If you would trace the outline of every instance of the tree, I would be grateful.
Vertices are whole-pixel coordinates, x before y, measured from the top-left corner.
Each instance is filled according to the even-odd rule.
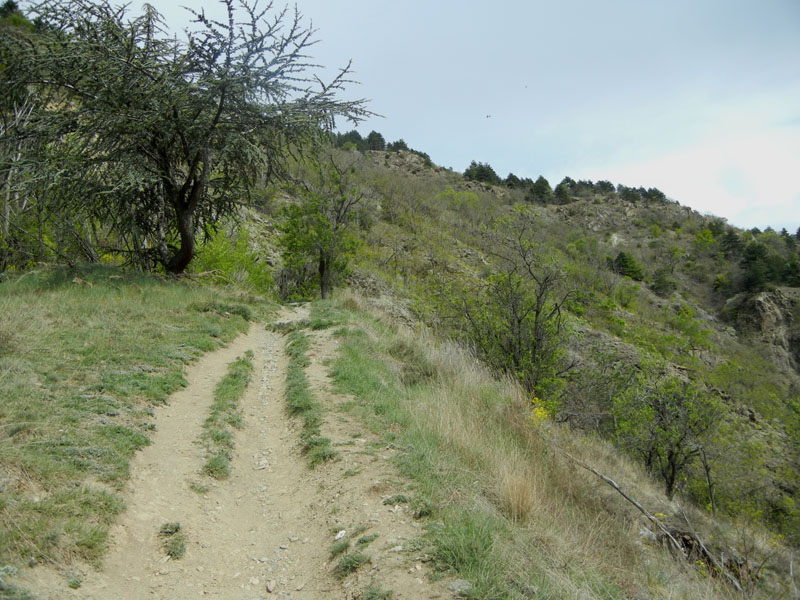
[[[615,272],[624,277],[629,277],[634,280],[640,281],[644,279],[644,274],[641,266],[630,253],[621,251],[613,261],[612,267]]]
[[[534,183],[527,198],[529,201],[541,203],[547,203],[553,199],[553,191],[547,179],[540,175]]]
[[[622,200],[633,203],[637,203],[641,200],[641,196],[638,190],[634,188],[629,187],[619,184],[617,187],[617,193]]]
[[[712,396],[689,383],[663,374],[655,376],[651,373],[640,376],[639,381],[614,400],[613,410],[616,427],[616,436],[619,444],[641,458],[649,472],[659,476],[663,480],[667,497],[672,499],[678,479],[700,454],[704,443],[716,425],[722,408]]]
[[[320,294],[323,299],[328,298],[333,287],[335,277],[345,271],[348,258],[358,243],[359,209],[362,208],[368,193],[354,181],[355,164],[351,158],[328,154],[317,162],[308,180],[299,185],[300,202],[288,206],[284,213],[284,220],[280,226],[280,244],[284,250],[284,261],[289,267],[301,272],[305,271],[303,264],[310,262],[315,264]]]
[[[502,181],[493,168],[487,163],[483,163],[472,161],[464,173],[464,179],[481,182],[498,185]]]
[[[570,177],[565,177],[554,189],[554,194],[555,198],[559,204],[566,204],[572,202],[572,194],[576,184]]]
[[[734,256],[738,256],[741,252],[743,247],[743,243],[737,232],[733,229],[728,229],[721,240],[721,245],[724,252],[725,256],[729,258]]]
[[[35,39],[21,32],[3,36],[0,49],[8,61],[2,76],[7,88],[54,93],[56,101],[38,103],[30,134],[45,141],[43,153],[27,155],[27,187],[46,181],[51,189],[60,189],[58,210],[80,214],[113,227],[131,255],[151,257],[170,273],[182,273],[194,256],[198,232],[212,233],[221,218],[235,214],[253,186],[286,174],[286,157],[300,153],[324,138],[338,116],[356,122],[368,114],[362,101],[341,101],[335,97],[348,82],[349,64],[326,84],[316,77],[305,53],[314,40],[314,30],[303,25],[300,14],[258,9],[247,1],[222,0],[228,15],[219,22],[189,8],[194,24],[182,42],[167,34],[161,17],[150,4],[135,18],[104,0],[57,0],[36,5],[32,11],[43,24]]]
[[[386,149],[393,152],[405,151],[409,151],[409,148],[406,142],[402,138],[394,142],[389,143]]]
[[[386,144],[384,137],[379,132],[372,130],[368,135],[366,139],[366,145],[369,150],[377,151],[381,151],[385,150]]]
[[[534,395],[552,400],[561,384],[560,378],[574,365],[565,359],[567,329],[562,309],[572,292],[564,287],[564,272],[535,241],[536,222],[534,213],[528,207],[516,206],[511,216],[498,219],[486,232],[486,252],[495,258],[497,268],[494,273],[466,288],[451,289],[445,296],[462,338],[476,348],[483,359],[495,369],[514,375],[527,390]]]
[[[699,253],[704,253],[709,252],[713,245],[715,240],[712,231],[708,228],[704,226],[695,236],[693,242],[694,249]]]
[[[677,286],[676,282],[672,279],[669,267],[660,267],[655,273],[653,278],[652,287],[653,291],[658,295],[666,298],[676,290]]]
[[[367,148],[367,144],[361,135],[357,130],[354,129],[343,134],[337,134],[336,139],[336,145],[341,148],[348,149],[352,149],[362,151]]]
[[[595,190],[600,193],[607,195],[614,194],[615,192],[615,187],[610,181],[604,180],[595,182]]]
[[[662,202],[662,203],[666,201],[666,195],[660,190],[656,188],[649,188],[639,195],[644,198],[653,202]]]
[[[522,186],[522,180],[514,174],[510,172],[507,176],[503,182],[505,186],[512,189],[516,189]]]

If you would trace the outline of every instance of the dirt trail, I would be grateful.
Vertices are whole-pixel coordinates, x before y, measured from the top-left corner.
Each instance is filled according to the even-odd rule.
[[[314,332],[308,376],[314,392],[327,408],[323,433],[333,440],[339,459],[310,470],[299,446],[299,423],[286,416],[284,396],[286,365],[283,337],[256,324],[227,347],[202,358],[187,371],[188,386],[171,397],[168,405],[157,412],[153,442],[133,459],[125,511],[111,532],[112,545],[100,570],[79,569],[82,586],[75,590],[68,588],[64,576],[41,567],[26,572],[17,580],[40,600],[79,598],[91,600],[169,600],[200,597],[223,600],[360,598],[366,588],[393,590],[395,599],[452,597],[444,582],[429,583],[417,540],[422,531],[403,505],[387,506],[382,501],[403,491],[403,484],[388,460],[397,449],[383,447],[338,407],[346,400],[331,393],[325,361],[334,355],[336,343],[327,332]],[[249,349],[254,352],[254,377],[241,404],[246,426],[236,434],[231,478],[218,483],[199,474],[205,458],[197,441],[217,384],[229,363]],[[353,551],[362,550],[371,561],[343,579],[336,578],[330,548],[340,530]],[[163,523],[179,521],[187,539],[186,555],[177,561],[166,558],[158,531]],[[302,310],[279,317],[287,321],[308,316]],[[192,489],[192,483],[209,486],[203,494]]]

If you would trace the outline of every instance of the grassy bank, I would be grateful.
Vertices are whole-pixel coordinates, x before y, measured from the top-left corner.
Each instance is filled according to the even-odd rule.
[[[185,365],[204,353],[217,348],[248,328],[247,320],[263,309],[257,304],[240,301],[234,294],[193,283],[140,275],[104,268],[41,269],[0,281],[0,443],[0,564],[21,565],[44,561],[63,566],[76,558],[91,562],[98,562],[106,545],[109,525],[123,507],[118,494],[128,477],[129,461],[136,450],[148,444],[154,406],[165,403],[170,393],[186,384],[183,375]]]
[[[286,352],[289,358],[286,380],[286,403],[288,414],[302,419],[302,426],[301,439],[304,451],[312,468],[323,462],[333,459],[336,455],[331,445],[331,440],[321,435],[321,428],[323,420],[323,408],[311,390],[304,369],[310,364],[307,355],[309,347],[309,340],[307,334],[301,330],[296,330],[289,334],[286,344]]]
[[[210,409],[210,414],[204,423],[201,441],[206,450],[207,459],[202,472],[217,479],[226,479],[230,474],[231,453],[234,446],[234,433],[236,429],[241,429],[244,424],[243,415],[238,405],[248,386],[254,369],[252,361],[254,356],[253,351],[247,351],[245,355],[238,358],[229,365],[227,373],[218,383],[214,392],[214,399]]]
[[[530,405],[513,384],[497,380],[463,350],[416,335],[397,332],[391,325],[362,311],[361,301],[352,297],[338,306],[354,309],[347,326],[337,329],[341,349],[331,371],[339,391],[353,395],[352,411],[360,415],[372,430],[399,449],[398,466],[417,489],[411,503],[417,516],[426,520],[428,548],[438,571],[467,579],[473,587],[469,597],[478,598],[685,598],[727,598],[742,597],[700,565],[674,559],[665,549],[642,536],[644,521],[632,506],[590,473],[575,466],[555,449],[554,441],[623,484],[629,492],[655,512],[673,515],[675,509],[641,471],[606,444],[560,428],[543,416],[531,420]],[[771,597],[780,586],[779,573],[765,573],[762,581],[753,590],[756,597]]]

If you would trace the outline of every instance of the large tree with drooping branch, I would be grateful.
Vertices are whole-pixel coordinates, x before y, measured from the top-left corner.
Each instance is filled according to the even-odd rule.
[[[37,31],[11,30],[0,43],[3,86],[9,91],[31,90],[40,98],[22,135],[46,142],[24,146],[35,150],[16,162],[18,186],[43,195],[54,210],[103,224],[115,233],[125,252],[141,264],[161,264],[167,272],[182,273],[193,259],[199,235],[213,230],[222,217],[232,215],[253,187],[285,175],[287,160],[322,142],[338,117],[357,122],[369,114],[363,100],[341,100],[338,96],[349,82],[349,64],[324,82],[307,53],[315,41],[315,30],[304,24],[300,12],[242,0],[221,0],[225,17],[219,20],[189,8],[190,24],[180,39],[169,32],[156,9],[146,4],[139,16],[128,16],[127,7],[116,7],[103,0],[55,0],[32,6],[28,14],[36,19]]]

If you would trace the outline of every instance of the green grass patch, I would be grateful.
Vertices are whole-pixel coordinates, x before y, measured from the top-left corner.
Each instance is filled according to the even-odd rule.
[[[164,523],[160,528],[159,533],[163,539],[163,548],[166,555],[172,559],[176,560],[181,558],[185,555],[186,549],[186,536],[182,529],[181,524],[177,522]]]
[[[406,495],[402,494],[397,494],[383,500],[383,505],[393,505],[409,503],[410,499]]]
[[[191,306],[192,309],[202,312],[213,312],[223,316],[237,315],[248,321],[254,320],[254,312],[250,307],[243,304],[239,304],[211,301],[196,303]]]
[[[341,327],[345,325],[349,322],[350,314],[333,303],[324,301],[316,301],[311,304],[311,315],[309,321],[310,328],[313,330],[320,330],[335,327]]]
[[[238,405],[245,393],[253,372],[253,351],[247,351],[243,357],[239,357],[229,365],[227,373],[217,384],[209,415],[203,426],[204,430],[200,440],[207,450],[208,457],[202,472],[217,479],[226,479],[230,474],[230,452],[234,446],[234,430],[242,427],[244,423],[242,414]]]
[[[330,552],[331,557],[335,557],[341,554],[349,549],[350,543],[348,539],[342,539],[335,542],[331,545]]]
[[[379,534],[372,534],[360,537],[357,541],[357,545],[361,546],[365,546],[371,543],[376,540],[379,536]]]
[[[472,583],[476,592],[483,596],[499,585],[497,574],[508,569],[501,553],[495,551],[495,539],[499,536],[507,533],[505,522],[487,512],[477,509],[464,511],[459,508],[453,508],[441,513],[441,520],[433,524],[429,529],[434,555],[439,569],[454,572]]]
[[[305,372],[305,368],[310,363],[307,354],[310,344],[307,334],[300,330],[296,330],[289,334],[285,348],[286,353],[290,358],[287,370],[285,398],[288,413],[292,416],[300,417],[303,422],[301,437],[304,451],[312,468],[324,462],[330,461],[336,457],[336,453],[332,446],[330,439],[321,435],[321,428],[323,420],[323,407],[312,394]]]
[[[207,351],[216,349],[248,328],[247,320],[239,313],[196,309],[217,302],[239,304],[234,294],[194,283],[190,279],[174,280],[104,267],[45,268],[4,276],[0,286],[0,431],[0,563],[20,566],[35,558],[64,565],[77,558],[94,562],[100,559],[106,543],[108,528],[122,504],[112,493],[92,491],[89,481],[101,481],[113,490],[122,490],[129,476],[129,460],[136,450],[149,443],[148,434],[153,429],[152,406],[167,403],[169,395],[186,384],[183,374],[186,365]],[[254,314],[268,310],[252,303]]]
[[[335,568],[334,573],[337,578],[342,579],[359,569],[362,566],[370,561],[369,556],[360,552],[354,552],[344,555],[339,559]]]
[[[394,596],[394,590],[386,590],[374,583],[372,583],[363,590],[360,596],[360,600],[391,600]]]

